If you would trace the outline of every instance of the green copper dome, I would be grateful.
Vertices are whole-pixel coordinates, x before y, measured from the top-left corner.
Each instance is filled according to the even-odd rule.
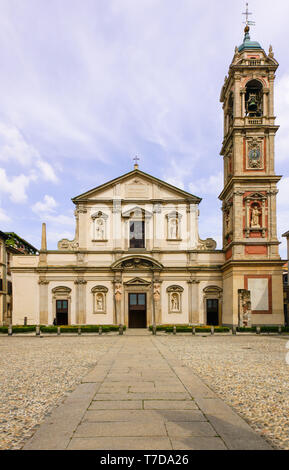
[[[239,46],[238,51],[240,52],[247,49],[262,49],[261,45],[257,42],[255,41],[251,41],[250,38],[249,31],[249,27],[247,30],[245,27],[245,36],[242,44]]]

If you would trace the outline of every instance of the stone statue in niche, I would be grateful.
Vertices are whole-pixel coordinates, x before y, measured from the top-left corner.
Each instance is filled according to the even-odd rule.
[[[99,293],[98,295],[97,293],[96,300],[96,310],[99,311],[103,311],[104,309],[104,299],[103,294]]]
[[[177,239],[178,237],[178,219],[174,218],[171,218],[169,224],[169,231],[170,239]]]
[[[178,293],[175,293],[171,294],[171,311],[178,311],[180,310],[180,306],[179,295]]]
[[[104,238],[104,220],[101,218],[97,219],[96,220],[96,239],[99,240],[103,240]]]
[[[263,212],[259,211],[259,207],[257,204],[252,207],[251,222],[251,228],[258,228],[259,230],[260,226],[259,221],[259,217],[262,213]]]

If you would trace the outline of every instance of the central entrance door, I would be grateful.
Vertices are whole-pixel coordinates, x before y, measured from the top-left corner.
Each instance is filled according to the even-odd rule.
[[[68,325],[68,300],[57,300],[56,303],[56,321],[57,325]]]
[[[219,324],[219,303],[218,299],[207,299],[207,325],[216,326],[220,325]]]
[[[146,313],[146,293],[129,293],[129,328],[146,328],[147,324]]]

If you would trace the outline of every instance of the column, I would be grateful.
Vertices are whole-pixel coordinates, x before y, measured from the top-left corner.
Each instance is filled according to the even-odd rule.
[[[39,323],[42,325],[48,325],[48,287],[49,281],[48,281],[44,278],[40,277],[39,282],[38,280],[39,288]]]
[[[76,322],[78,325],[82,325],[86,324],[86,287],[85,287],[87,283],[88,282],[83,279],[77,279],[74,283],[76,286]]]
[[[275,76],[273,72],[269,77],[269,117],[274,117],[274,82]]]

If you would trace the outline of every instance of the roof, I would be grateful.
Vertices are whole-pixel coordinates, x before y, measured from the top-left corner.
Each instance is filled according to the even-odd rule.
[[[142,176],[146,179],[152,182],[163,185],[165,187],[178,193],[187,199],[193,199],[195,203],[199,204],[202,199],[192,194],[174,186],[159,179],[138,169],[135,169],[131,171],[105,183],[90,190],[71,199],[75,203],[79,202],[92,194],[96,191],[102,190],[111,185],[111,184],[115,184],[119,182],[124,179],[126,179],[132,176]]]
[[[255,41],[251,41],[249,33],[250,32],[245,30],[245,34],[244,38],[243,43],[239,46],[238,51],[241,52],[248,49],[251,50],[251,49],[255,50],[258,49],[262,50],[262,49],[261,45],[257,42]]]
[[[0,238],[3,238],[1,239],[7,240],[8,239],[8,235],[0,230]]]
[[[7,236],[6,243],[7,246],[17,251],[18,252],[28,252],[31,254],[36,254],[39,250],[36,248],[28,242],[15,233],[13,232],[5,232],[6,236]]]

